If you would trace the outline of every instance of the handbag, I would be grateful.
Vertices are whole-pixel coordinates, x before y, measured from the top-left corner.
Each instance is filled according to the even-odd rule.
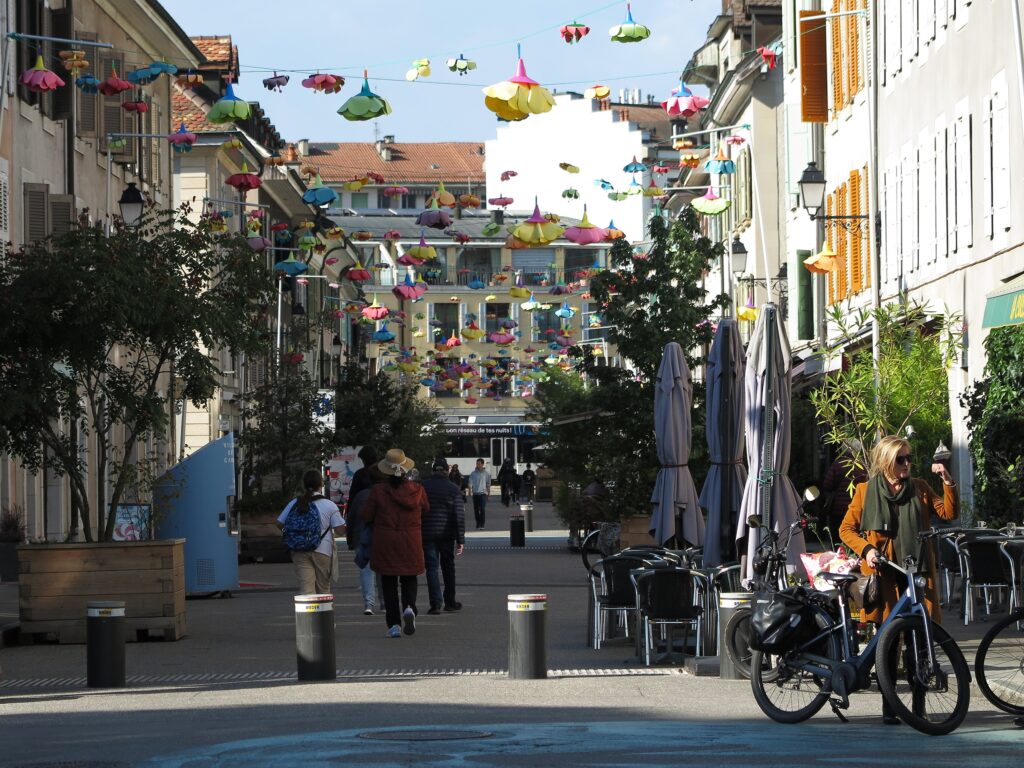
[[[850,586],[850,596],[855,606],[866,612],[872,612],[878,609],[882,605],[880,580],[877,572],[869,575],[860,574],[857,581]]]

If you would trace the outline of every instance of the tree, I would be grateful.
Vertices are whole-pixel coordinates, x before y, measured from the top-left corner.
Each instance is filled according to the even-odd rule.
[[[380,452],[395,447],[400,448],[422,466],[444,452],[445,436],[438,409],[430,402],[420,397],[417,383],[403,381],[383,372],[371,373],[357,362],[351,361],[342,368],[335,400],[337,440],[339,445],[373,445]]]
[[[903,301],[852,313],[839,306],[832,307],[828,323],[839,332],[825,350],[825,357],[832,362],[821,386],[811,392],[811,398],[819,422],[825,429],[825,441],[838,446],[858,440],[863,450],[854,458],[861,467],[867,467],[870,448],[882,435],[906,434],[908,425],[913,427],[911,441],[917,456],[930,457],[940,440],[949,443],[951,429],[948,396],[947,370],[953,362],[961,341],[960,320],[956,315],[930,316],[921,303]],[[864,339],[873,317],[879,325],[879,353],[877,366]]]
[[[671,225],[656,214],[649,224],[650,242],[644,250],[617,239],[609,254],[609,268],[592,277],[590,288],[593,299],[600,305],[600,318],[619,354],[629,362],[626,368],[605,366],[582,347],[574,347],[575,372],[553,372],[540,384],[527,416],[545,424],[545,442],[551,446],[544,461],[564,480],[583,486],[598,478],[611,490],[609,507],[621,514],[646,513],[658,469],[654,428],[654,383],[665,345],[674,340],[682,346],[692,370],[703,364],[713,333],[712,314],[729,303],[727,296],[710,297],[702,281],[713,260],[722,256],[722,246],[699,234],[696,214],[687,207]],[[706,471],[706,454],[703,427],[703,385],[694,386],[691,469],[697,483]]]
[[[275,349],[265,349],[263,357],[266,367],[266,380],[249,394],[242,413],[247,423],[241,442],[249,469],[261,484],[264,477],[276,475],[280,492],[286,494],[297,488],[305,470],[323,467],[335,448],[334,434],[317,415],[322,409],[320,392],[304,363],[305,353],[293,349],[282,354],[278,363]]]
[[[216,237],[206,226],[189,222],[186,208],[176,211],[149,211],[140,229],[118,228],[110,238],[83,222],[61,237],[29,244],[8,255],[6,269],[0,273],[0,313],[7,323],[0,341],[0,448],[19,458],[26,467],[36,472],[43,467],[70,479],[71,537],[80,525],[86,541],[94,540],[85,458],[88,439],[95,440],[96,539],[109,540],[113,535],[116,507],[133,474],[126,469],[136,460],[138,443],[149,436],[164,437],[168,428],[169,404],[187,398],[201,408],[217,389],[219,373],[209,351],[227,347],[240,352],[256,345],[255,302],[271,282],[263,261],[239,236]],[[113,477],[111,494],[107,497],[107,477]]]
[[[1021,447],[1020,436],[1024,431],[1024,405],[1020,394],[1024,389],[1024,325],[992,329],[984,342],[987,360],[983,378],[968,389],[961,398],[962,405],[967,408],[974,476],[974,496],[977,512],[994,527],[1013,521],[1019,524],[1024,518],[1024,451]]]

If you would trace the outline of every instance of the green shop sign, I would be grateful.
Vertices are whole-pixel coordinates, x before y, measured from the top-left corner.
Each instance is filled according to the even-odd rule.
[[[983,328],[991,328],[1024,323],[1024,274],[1011,281],[987,296],[983,320]]]

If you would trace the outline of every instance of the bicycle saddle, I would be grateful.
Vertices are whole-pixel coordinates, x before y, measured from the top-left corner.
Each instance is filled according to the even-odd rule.
[[[854,574],[838,574],[826,572],[820,572],[817,576],[834,585],[839,585],[852,583],[858,580],[858,575]]]

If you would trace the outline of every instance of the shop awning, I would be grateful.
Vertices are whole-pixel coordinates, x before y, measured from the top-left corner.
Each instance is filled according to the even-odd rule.
[[[982,325],[984,329],[1024,323],[1024,275],[1021,275],[987,295]]]

